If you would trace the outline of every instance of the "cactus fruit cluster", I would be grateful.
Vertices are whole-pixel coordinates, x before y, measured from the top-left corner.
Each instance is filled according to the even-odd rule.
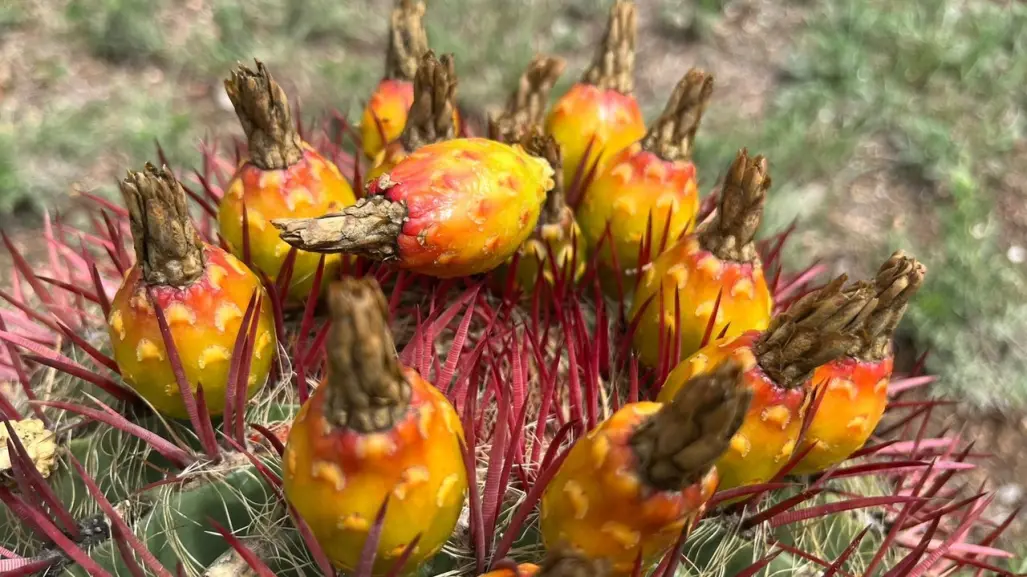
[[[557,99],[549,94],[567,64],[555,56],[536,56],[502,110],[486,120],[459,114],[454,96],[457,60],[430,50],[422,21],[433,16],[423,3],[399,0],[392,14],[385,76],[369,100],[359,127],[300,126],[283,89],[264,65],[232,71],[225,83],[245,134],[237,160],[205,142],[200,171],[147,164],[121,181],[122,203],[84,193],[81,222],[47,218],[42,236],[49,251],[33,263],[3,234],[13,264],[0,326],[0,574],[99,576],[580,576],[879,575],[1004,574],[1001,534],[1010,521],[989,519],[990,492],[963,492],[972,454],[957,437],[923,438],[935,402],[908,396],[933,378],[898,366],[892,340],[907,305],[926,278],[923,264],[899,250],[871,278],[850,282],[846,274],[821,284],[822,267],[785,271],[779,256],[789,232],[759,231],[772,161],[740,150],[703,217],[691,146],[713,84],[713,73],[689,70],[647,132],[632,92],[636,9],[630,0],[615,0],[603,41],[582,79]]]

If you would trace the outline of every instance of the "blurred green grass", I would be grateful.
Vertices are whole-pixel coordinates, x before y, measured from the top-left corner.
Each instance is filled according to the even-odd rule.
[[[759,123],[737,119],[728,107],[716,108],[697,143],[696,160],[703,175],[719,174],[742,144],[769,156],[776,185],[767,212],[767,230],[775,230],[801,215],[805,228],[827,236],[836,232],[825,217],[849,211],[847,167],[867,141],[884,141],[893,153],[889,169],[898,178],[924,183],[931,192],[909,219],[932,224],[930,236],[915,230],[885,231],[858,244],[854,258],[870,272],[897,246],[907,247],[930,266],[928,281],[911,308],[905,328],[932,350],[932,369],[944,376],[939,389],[981,406],[1024,406],[1027,402],[1027,353],[1024,349],[1027,297],[1023,272],[1005,258],[1003,230],[986,174],[1010,164],[1012,144],[1024,136],[1023,91],[1027,76],[1027,8],[1018,3],[943,0],[897,3],[880,0],[810,0],[781,5],[802,8],[807,23],[784,40],[790,55]],[[231,112],[211,96],[234,62],[262,58],[300,96],[307,115],[327,107],[344,107],[353,119],[380,74],[388,0],[354,3],[331,0],[214,0],[195,10],[170,0],[43,0],[56,11],[46,16],[13,7],[0,8],[0,30],[33,29],[42,39],[66,47],[33,63],[39,91],[30,114],[0,116],[0,211],[6,212],[27,200],[41,206],[62,198],[71,183],[99,187],[128,167],[153,158],[152,140],[158,137],[175,165],[195,164],[197,141],[209,130],[237,132]],[[499,104],[525,64],[538,49],[588,57],[591,34],[602,23],[608,0],[531,0],[499,3],[491,0],[432,0],[426,22],[435,50],[456,53],[462,101],[477,106]],[[684,40],[668,49],[684,49],[687,42],[712,43],[715,27],[733,1],[703,0],[685,10],[679,0],[639,0],[643,10],[653,10],[659,34]],[[69,70],[77,58],[87,58],[111,75],[109,91],[73,98],[63,91],[76,82]],[[578,76],[573,68],[560,80],[559,91]],[[792,251],[792,262],[808,262],[810,254]],[[659,110],[660,102],[642,102],[646,110]],[[157,80],[142,82],[157,70]]]

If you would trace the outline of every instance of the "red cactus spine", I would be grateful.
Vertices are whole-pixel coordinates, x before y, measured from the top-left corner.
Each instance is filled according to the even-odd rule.
[[[484,138],[458,138],[420,147],[367,187],[368,196],[339,213],[311,219],[281,219],[273,222],[286,242],[304,251],[356,253],[378,261],[395,262],[401,268],[440,278],[464,276],[490,271],[508,259],[534,230],[547,191],[553,188],[553,170],[545,160],[530,155],[519,146],[511,146]]]
[[[645,134],[644,120],[637,102],[633,96],[635,49],[637,29],[635,4],[629,0],[617,0],[610,10],[605,37],[590,67],[568,93],[559,99],[546,119],[546,131],[554,137],[560,145],[564,161],[564,181],[571,185],[580,169],[582,173],[594,164],[602,168],[604,161]]]
[[[696,519],[717,487],[718,474],[713,464],[721,455],[740,426],[750,400],[750,393],[742,384],[742,367],[728,362],[715,371],[695,378],[666,404],[643,402],[626,405],[575,444],[543,494],[541,508],[541,530],[547,547],[562,545],[575,549],[587,557],[609,561],[614,574],[630,575],[640,555],[645,567],[669,549],[685,526]]]
[[[270,300],[258,278],[236,258],[217,247],[203,243],[190,221],[185,193],[170,170],[147,164],[143,173],[129,173],[120,186],[128,209],[137,262],[129,271],[111,303],[108,324],[114,358],[125,381],[159,411],[174,418],[187,418],[187,411],[164,342],[155,305],[163,312],[188,383],[194,392],[202,384],[209,414],[216,415],[223,412],[232,351],[239,332],[249,330],[241,324],[250,301],[255,293],[261,304],[247,389],[248,396],[252,396],[267,378],[277,347]]]
[[[897,250],[880,268],[874,281],[877,303],[858,334],[860,338],[858,345],[850,354],[817,368],[810,383],[823,392],[817,413],[813,415],[802,446],[809,451],[792,471],[797,474],[820,472],[842,461],[862,447],[879,422],[887,406],[887,391],[893,368],[892,336],[905,311],[908,301],[919,290],[927,269],[916,260]]]
[[[671,372],[659,393],[658,400],[666,402],[688,385],[692,378],[715,370],[724,363],[734,359],[744,368],[744,382],[753,393],[752,402],[741,427],[731,440],[729,449],[717,462],[721,489],[767,482],[787,463],[795,449],[809,402],[809,382],[815,368],[839,358],[858,342],[855,330],[872,310],[872,292],[865,284],[843,291],[846,276],[842,275],[825,287],[805,296],[775,318],[765,332],[750,331],[738,337],[721,339],[710,344],[681,363]]]
[[[367,176],[367,181],[371,182],[390,170],[405,157],[421,146],[456,137],[456,97],[457,79],[452,55],[446,54],[437,59],[430,49],[422,57],[413,80],[414,96],[405,127],[399,138],[388,143],[382,151],[376,155],[373,166]]]
[[[245,250],[248,242],[250,264],[273,280],[277,278],[290,252],[290,247],[280,240],[269,220],[282,217],[311,217],[340,210],[356,201],[350,185],[333,163],[319,154],[301,138],[293,124],[287,99],[283,90],[272,78],[263,64],[258,61],[256,73],[241,65],[224,84],[248,139],[248,158],[242,162],[226,189],[218,214],[221,234],[235,256],[246,259]],[[319,255],[298,252],[294,258],[288,295],[291,301],[301,303],[311,293],[320,259]],[[341,257],[325,258],[324,279],[334,278],[341,267]]]
[[[462,452],[463,430],[457,414],[445,397],[413,369],[400,365],[386,322],[388,312],[385,298],[375,280],[346,278],[330,287],[328,301],[332,323],[327,347],[329,363],[327,379],[302,406],[290,432],[283,459],[285,494],[335,565],[350,572],[357,566],[364,541],[381,505],[388,498],[373,574],[386,574],[417,536],[421,535],[405,567],[411,570],[433,556],[452,534],[464,502],[467,480]]]
[[[717,214],[697,232],[678,241],[646,268],[634,298],[631,315],[638,323],[632,340],[642,363],[655,367],[661,357],[660,344],[680,340],[680,359],[699,351],[715,310],[712,334],[734,337],[749,331],[767,329],[772,313],[773,301],[764,276],[762,265],[753,240],[761,219],[766,193],[771,183],[765,159],[761,156],[750,159],[743,149],[729,168],[722,190]]]
[[[694,139],[713,88],[713,77],[702,70],[692,69],[678,83],[662,114],[652,125],[642,140],[635,142],[612,157],[585,192],[576,213],[590,249],[597,250],[605,285],[609,288],[616,286],[611,279],[614,274],[635,274],[639,266],[654,259],[665,248],[695,227],[699,206],[699,195],[694,164],[690,160]],[[644,242],[648,244],[648,254],[642,255]]]

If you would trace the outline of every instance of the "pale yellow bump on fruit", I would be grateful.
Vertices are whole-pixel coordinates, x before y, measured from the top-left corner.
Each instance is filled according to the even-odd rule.
[[[625,469],[622,469],[615,472],[610,481],[613,488],[620,494],[628,496],[637,495],[639,488],[639,481],[637,475]]]
[[[215,327],[221,332],[225,332],[228,322],[235,319],[240,319],[243,317],[243,313],[238,306],[233,303],[228,302],[220,304],[215,312]]]
[[[124,340],[126,336],[122,314],[119,310],[116,310],[111,313],[109,321],[110,325],[118,335],[120,340]]]
[[[236,179],[231,185],[228,191],[228,195],[237,198],[242,198],[244,194],[244,187],[240,179]]]
[[[340,529],[357,532],[367,532],[370,526],[368,520],[356,513],[351,513],[342,518],[337,525]]]
[[[501,238],[497,235],[489,237],[485,242],[484,247],[488,252],[494,252],[501,241]]]
[[[455,412],[448,403],[442,405],[442,416],[444,425],[449,433],[455,433],[454,421],[456,417]]]
[[[604,436],[601,436],[596,439],[593,444],[591,454],[592,452],[593,466],[597,469],[601,469],[609,453],[610,445],[608,438]]]
[[[794,450],[796,444],[794,440],[788,440],[775,457],[775,462],[779,462],[786,459],[790,458]]]
[[[408,546],[407,544],[401,544],[396,546],[389,551],[385,553],[385,556],[389,558],[397,558],[403,554],[406,550]],[[416,554],[419,550],[419,546],[415,546],[413,549],[412,554]]]
[[[267,221],[262,213],[255,209],[247,207],[245,214],[246,221],[250,227],[258,231],[262,232],[266,229]],[[240,213],[240,224],[243,224],[243,215]]]
[[[271,344],[271,338],[270,331],[266,330],[257,337],[257,341],[254,353],[255,357],[259,360],[262,359],[264,349],[265,349]]]
[[[746,347],[739,347],[731,355],[741,366],[743,371],[749,371],[756,367],[758,362],[752,350]]]
[[[201,353],[197,361],[197,364],[200,369],[204,369],[210,364],[217,362],[222,362],[230,360],[231,354],[229,350],[225,347],[217,345],[208,345]]]
[[[409,489],[425,482],[430,478],[428,470],[422,466],[413,466],[403,471],[401,475],[401,481],[394,487],[393,492],[396,498],[401,500],[405,499]]]
[[[273,253],[274,257],[279,258],[288,253],[288,250],[291,248],[287,244],[281,241],[277,241],[274,246]]]
[[[730,296],[735,297],[743,296],[748,299],[754,298],[754,286],[751,280],[744,278],[734,283],[729,292]]]
[[[673,311],[665,311],[663,317],[664,323],[664,328],[670,331],[673,331],[676,325],[677,319]]]
[[[207,270],[209,282],[213,288],[220,290],[222,280],[227,276],[227,272],[223,267],[216,265],[209,265]]]
[[[697,267],[712,279],[716,280],[720,278],[723,270],[723,264],[719,259],[712,255],[708,255],[699,259],[697,263]]]
[[[442,265],[447,264],[451,262],[456,258],[457,254],[452,251],[446,251],[438,256],[436,259],[436,263]]]
[[[129,304],[131,308],[137,311],[141,311],[149,315],[154,313],[153,307],[143,291],[140,291],[130,298]]]
[[[671,267],[666,274],[675,284],[678,290],[681,290],[685,288],[689,277],[688,272],[684,265],[679,263]]]
[[[859,433],[863,432],[867,424],[867,420],[866,416],[861,415],[853,418],[847,423],[846,428],[850,431]]]
[[[284,176],[282,171],[270,170],[262,171],[259,177],[258,186],[262,189],[280,189],[284,181]]]
[[[137,361],[142,362],[152,360],[163,361],[164,357],[160,350],[154,342],[146,338],[139,339],[136,349],[136,353]]]
[[[880,394],[886,391],[888,387],[889,383],[889,378],[883,378],[877,382],[874,387],[874,394]]]
[[[438,490],[436,497],[436,503],[437,507],[443,507],[446,503],[459,478],[456,473],[452,473],[443,479]]]
[[[580,484],[573,480],[569,480],[564,484],[563,491],[567,496],[573,510],[575,519],[580,520],[584,519],[588,512],[589,502]]]
[[[602,525],[600,530],[611,537],[626,550],[631,549],[637,546],[640,540],[640,533],[622,524],[610,521]]]
[[[332,485],[335,490],[340,492],[346,487],[346,478],[341,468],[336,464],[324,461],[316,461],[312,464],[311,475],[315,478],[322,480]]]
[[[741,457],[743,458],[747,456],[751,450],[751,443],[745,435],[738,433],[731,438],[730,445],[731,449]]]
[[[848,380],[844,379],[836,379],[831,380],[828,386],[828,391],[844,391],[851,401],[857,399],[858,393],[855,384]]]
[[[285,201],[290,211],[295,210],[299,204],[314,205],[314,198],[311,192],[306,187],[298,187],[285,197]]]
[[[286,459],[287,463],[286,462],[290,475],[295,475],[297,467],[297,459],[295,451],[289,451]]]
[[[228,252],[225,256],[225,260],[233,270],[237,273],[241,275],[246,275],[250,273],[249,269],[238,258]]]
[[[680,206],[680,202],[677,196],[669,193],[665,193],[658,198],[655,204],[656,208],[662,211],[666,211],[673,213],[677,212]]]
[[[655,269],[650,262],[650,264],[647,264],[644,270],[642,278],[642,282],[646,287],[651,286],[654,280],[656,273]]]
[[[362,459],[367,458],[372,459],[376,459],[393,454],[396,449],[395,443],[388,435],[374,433],[360,437],[356,444],[356,453],[358,458]]]
[[[662,182],[666,178],[667,170],[663,162],[649,162],[643,170],[643,177],[648,180],[657,180]]]
[[[434,407],[431,405],[425,405],[420,414],[418,421],[418,433],[422,439],[428,439],[430,432],[430,425],[434,411]]]
[[[632,164],[625,162],[619,164],[614,168],[610,172],[611,177],[619,181],[618,184],[622,185],[633,179],[634,175]]]
[[[709,359],[705,354],[697,353],[689,360],[690,370],[690,374],[693,375],[699,374],[706,369],[709,363]]]
[[[707,300],[698,305],[695,310],[695,316],[698,318],[708,318],[712,315],[715,304],[715,301],[711,300]],[[723,307],[718,307],[717,314],[718,321],[722,315]]]
[[[196,315],[189,307],[182,303],[174,303],[165,309],[165,315],[169,325],[174,324],[183,324],[194,325],[196,321]]]
[[[623,213],[628,216],[634,215],[636,211],[636,202],[632,197],[626,196],[620,196],[613,202],[613,211]]]
[[[257,380],[257,373],[251,371],[251,372],[247,380],[247,382],[248,386],[252,386],[256,384]]]
[[[775,405],[775,406],[764,408],[761,412],[760,417],[762,421],[779,426],[783,430],[786,428],[790,421],[791,415],[787,407],[780,405]]]

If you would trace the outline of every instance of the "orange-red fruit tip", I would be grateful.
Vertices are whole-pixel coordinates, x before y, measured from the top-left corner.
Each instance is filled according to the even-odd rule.
[[[457,78],[452,54],[446,54],[437,59],[433,51],[427,50],[421,59],[413,80],[413,99],[402,131],[398,138],[390,142],[374,158],[374,163],[366,178],[367,183],[372,182],[391,169],[411,152],[421,146],[455,137],[458,131],[458,118],[456,99]]]
[[[853,332],[873,307],[872,293],[862,284],[854,290],[841,290],[847,277],[843,275],[827,286],[804,297],[774,319],[766,331],[749,331],[737,337],[720,339],[711,343],[675,367],[666,380],[658,396],[659,401],[668,401],[695,376],[715,370],[725,362],[733,360],[743,367],[743,380],[754,396],[741,427],[731,440],[728,450],[716,463],[722,489],[762,483],[771,479],[788,461],[794,452],[810,400],[810,380],[816,367],[841,357],[859,341]]]
[[[334,564],[347,572],[356,568],[364,542],[382,504],[389,499],[373,571],[376,576],[388,572],[417,535],[421,537],[402,571],[411,571],[436,554],[452,534],[464,502],[468,482],[462,456],[463,430],[454,409],[441,393],[414,370],[399,364],[387,325],[387,302],[374,279],[346,279],[332,285],[328,295],[332,326],[327,347],[329,361],[327,378],[301,408],[290,432],[284,455],[284,488],[287,497]]]
[[[394,262],[401,268],[440,278],[464,276],[490,271],[506,261],[528,237],[535,227],[547,192],[553,187],[553,170],[546,161],[528,154],[518,145],[508,145],[484,138],[457,138],[420,147],[367,188],[368,196],[339,214],[312,219],[283,219],[273,222],[286,242],[303,250],[328,253],[347,252],[386,262]]]
[[[638,321],[632,342],[643,364],[655,366],[660,358],[660,343],[679,339],[681,359],[698,351],[706,334],[735,337],[751,330],[763,330],[768,327],[773,309],[773,301],[753,239],[760,222],[765,194],[770,185],[765,159],[761,155],[751,159],[743,149],[729,168],[722,190],[718,213],[698,230],[675,243],[645,268],[633,301],[630,317]]]
[[[241,65],[224,84],[248,138],[248,157],[243,160],[227,187],[219,208],[218,218],[221,236],[236,257],[244,258],[248,241],[250,264],[273,280],[277,279],[290,251],[290,246],[282,241],[269,221],[274,218],[306,218],[337,211],[354,203],[356,199],[350,184],[332,162],[319,154],[296,133],[285,93],[259,61],[256,73]],[[291,303],[303,303],[312,291],[320,255],[298,252],[294,258],[287,296]],[[340,256],[325,258],[324,280],[336,277],[342,263]]]
[[[422,22],[426,9],[423,1],[399,0],[391,12],[385,70],[382,78],[364,109],[360,126],[362,150],[368,159],[375,159],[386,145],[399,137],[405,126],[408,112],[414,100],[413,79],[422,56],[428,49],[428,39]]]
[[[717,487],[718,474],[712,463],[722,454],[740,424],[750,393],[740,385],[741,368],[730,365],[710,376],[697,379],[688,390],[668,404],[641,402],[625,406],[576,443],[543,494],[541,508],[541,529],[546,546],[566,545],[590,558],[606,560],[615,574],[630,574],[639,555],[647,565],[667,551],[687,524],[695,520]]]
[[[579,171],[584,174],[595,163],[601,168],[611,156],[642,137],[646,131],[643,116],[636,100],[632,95],[637,27],[634,3],[626,0],[617,0],[611,8],[604,40],[594,56],[593,62],[580,81],[558,100],[546,120],[546,131],[559,141],[564,157],[564,177],[570,187]]]
[[[577,216],[585,232],[589,247],[594,250],[601,244],[599,262],[606,276],[620,272],[635,274],[642,258],[648,263],[684,234],[694,229],[700,204],[695,168],[690,159],[692,144],[713,86],[713,77],[699,69],[691,69],[677,85],[663,112],[640,141],[635,142],[614,156],[587,189],[578,209]],[[643,243],[648,245],[647,255],[642,255]]]
[[[154,408],[169,417],[183,419],[188,416],[159,326],[155,303],[163,312],[188,384],[194,395],[201,383],[209,414],[220,415],[224,410],[229,368],[239,331],[249,331],[250,327],[241,325],[252,296],[257,295],[260,309],[246,383],[247,397],[252,397],[267,379],[277,347],[271,303],[258,278],[236,258],[217,247],[203,243],[190,222],[186,196],[171,171],[147,164],[144,173],[132,173],[120,184],[130,219],[137,260],[114,296],[107,322],[114,358],[125,381]]]
[[[820,472],[843,461],[862,447],[878,424],[887,406],[889,384],[893,369],[892,339],[894,331],[904,314],[908,301],[921,286],[926,270],[922,264],[898,250],[881,267],[874,282],[876,305],[859,330],[860,342],[857,349],[845,356],[817,368],[809,384],[822,395],[817,412],[812,416],[801,450],[810,450],[792,471],[797,474]]]

